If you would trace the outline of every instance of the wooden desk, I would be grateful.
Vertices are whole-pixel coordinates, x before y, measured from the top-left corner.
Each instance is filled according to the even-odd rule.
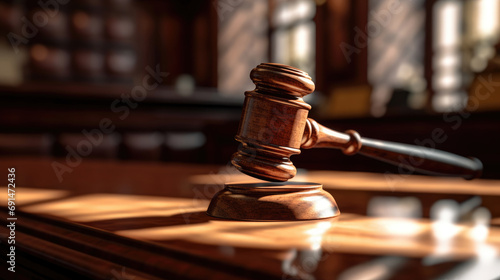
[[[418,180],[427,180],[426,187],[422,186],[422,200],[441,192],[445,198],[449,184],[443,182],[449,179],[408,178],[406,183],[394,189],[376,190],[376,180],[385,178],[375,174],[317,173],[310,172],[307,178],[315,181],[324,180],[326,188],[334,194],[343,212],[338,219],[303,222],[245,222],[220,220],[208,217],[204,212],[209,202],[205,197],[224,178],[230,180],[238,179],[240,175],[215,174],[185,177],[185,183],[171,184],[169,192],[179,195],[141,195],[55,189],[18,187],[16,193],[16,277],[20,279],[129,279],[435,279],[453,279],[472,275],[477,279],[486,279],[500,276],[500,229],[494,222],[500,215],[494,214],[492,222],[486,224],[466,222],[452,223],[445,220],[434,221],[424,218],[369,217],[361,214],[350,214],[342,208],[357,195],[361,197],[370,196],[369,185],[375,195],[383,193],[406,196],[419,193]],[[499,186],[497,181],[477,181],[474,189],[477,193],[467,192],[455,184],[453,191],[461,195],[499,198]],[[9,252],[5,242],[9,232],[3,226],[0,231],[1,253],[4,257]],[[8,279],[12,276],[3,262],[0,272],[0,277]],[[343,189],[355,192],[340,199],[335,193]],[[7,189],[1,188],[0,202],[5,205]],[[107,172],[112,174],[124,166],[115,163]],[[498,205],[487,206],[491,213],[497,213]],[[0,220],[6,221],[8,212],[2,211]],[[189,166],[183,166],[184,173],[190,173]],[[167,172],[170,166],[156,167]]]

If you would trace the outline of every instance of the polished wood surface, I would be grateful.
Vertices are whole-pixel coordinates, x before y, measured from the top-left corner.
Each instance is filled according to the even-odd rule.
[[[426,279],[438,277],[453,277],[455,272],[476,266],[495,275],[500,275],[498,257],[494,252],[500,248],[500,228],[488,227],[484,233],[482,225],[406,218],[370,217],[345,213],[338,218],[296,222],[244,222],[214,219],[205,214],[208,200],[102,193],[75,195],[70,191],[30,189],[20,187],[17,194],[19,198],[17,227],[19,271],[37,271],[39,277],[65,279],[109,279],[117,276],[144,279],[359,279],[362,275],[388,279]],[[6,239],[6,229],[1,230],[1,239]],[[2,204],[7,192],[2,187]],[[6,213],[0,213],[5,220]]]
[[[300,148],[308,148],[325,147],[342,149],[344,153],[352,155],[358,153],[397,165],[402,169],[432,174],[463,177],[469,179],[479,177],[482,171],[482,165],[479,160],[466,158],[438,150],[415,146],[369,139],[362,139],[357,132],[350,130],[345,134],[333,131],[320,125],[316,121],[306,118],[311,107],[303,101],[302,97],[314,91],[314,85],[308,74],[298,69],[284,65],[272,63],[262,63],[253,69],[250,75],[256,86],[255,90],[246,92],[244,108],[236,140],[241,143],[237,153],[233,157],[232,163],[242,172],[257,178],[272,181],[286,181],[294,177],[296,173],[296,168],[290,160],[291,155],[300,154]]]
[[[11,158],[0,162],[1,170],[15,166],[18,185],[16,200],[18,204],[16,236],[19,242],[16,253],[19,279],[132,279],[202,279],[359,279],[366,277],[393,279],[453,279],[473,268],[500,274],[498,260],[500,213],[500,180],[473,180],[407,175],[325,171],[300,172],[293,180],[323,182],[324,189],[334,195],[343,213],[338,217],[328,220],[284,222],[245,222],[216,219],[205,214],[211,197],[228,182],[254,180],[228,166],[177,165],[134,162],[122,163],[87,159],[62,181],[58,182],[51,168],[52,159]],[[429,210],[444,201],[463,205],[481,201],[455,221],[441,221],[430,215]],[[404,216],[400,208],[396,208],[398,216],[391,216],[395,199],[399,205],[417,200],[421,203],[421,216]],[[487,208],[492,217],[482,223],[473,219],[474,212]],[[369,211],[380,197],[388,199],[377,212]],[[0,231],[0,240],[4,241],[8,230],[4,226]],[[1,189],[0,203],[5,203],[7,192]],[[10,279],[6,269],[1,269],[0,278]],[[5,242],[0,242],[0,252],[6,253]],[[475,272],[475,279],[485,279],[484,274]],[[1,212],[1,217],[5,220],[7,212]]]
[[[483,179],[469,180],[464,180],[460,178],[444,177],[434,177],[419,175],[382,174],[359,172],[319,171],[302,171],[291,181],[316,182],[322,182],[323,189],[332,194],[335,198],[340,210],[344,213],[353,213],[361,215],[367,215],[372,201],[378,198],[386,198],[390,200],[403,203],[406,199],[413,199],[417,200],[421,208],[419,216],[426,218],[431,218],[431,209],[439,202],[445,200],[451,200],[461,203],[471,200],[478,199],[480,205],[489,209],[493,218],[500,219],[500,209],[497,205],[500,194],[500,180],[487,180]],[[247,175],[231,173],[227,174],[198,175],[190,177],[190,182],[197,191],[214,188],[221,189],[221,184],[228,182],[236,182],[250,179]]]

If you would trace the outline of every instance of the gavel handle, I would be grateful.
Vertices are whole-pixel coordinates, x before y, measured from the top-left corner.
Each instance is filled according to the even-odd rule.
[[[479,177],[482,172],[482,164],[477,158],[467,158],[450,153],[434,149],[424,147],[391,142],[364,138],[361,138],[356,131],[350,130],[345,133],[341,133],[327,128],[321,125],[312,119],[308,119],[306,125],[302,141],[301,148],[338,148],[348,155],[360,154],[396,165],[401,168],[407,173],[411,173],[415,171],[428,174],[450,176],[462,177],[466,179],[471,179]]]

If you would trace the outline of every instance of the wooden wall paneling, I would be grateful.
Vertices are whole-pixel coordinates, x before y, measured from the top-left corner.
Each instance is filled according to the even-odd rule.
[[[367,83],[367,48],[366,33],[368,6],[368,1],[353,1],[341,0],[339,1],[327,1],[323,4],[318,6],[316,20],[318,43],[317,41],[318,88],[326,92],[331,86],[339,84]],[[320,79],[319,75],[324,75]]]

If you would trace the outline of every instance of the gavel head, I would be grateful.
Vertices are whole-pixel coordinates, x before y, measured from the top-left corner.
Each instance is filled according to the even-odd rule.
[[[250,76],[256,87],[253,91],[246,91],[243,111],[238,131],[235,139],[241,143],[237,152],[233,155],[232,164],[242,172],[254,177],[270,181],[286,181],[296,175],[296,168],[290,160],[290,156],[300,153],[300,148],[308,114],[311,106],[303,101],[302,97],[313,92],[315,87],[309,75],[305,72],[290,66],[272,63],[262,63],[252,70]]]

